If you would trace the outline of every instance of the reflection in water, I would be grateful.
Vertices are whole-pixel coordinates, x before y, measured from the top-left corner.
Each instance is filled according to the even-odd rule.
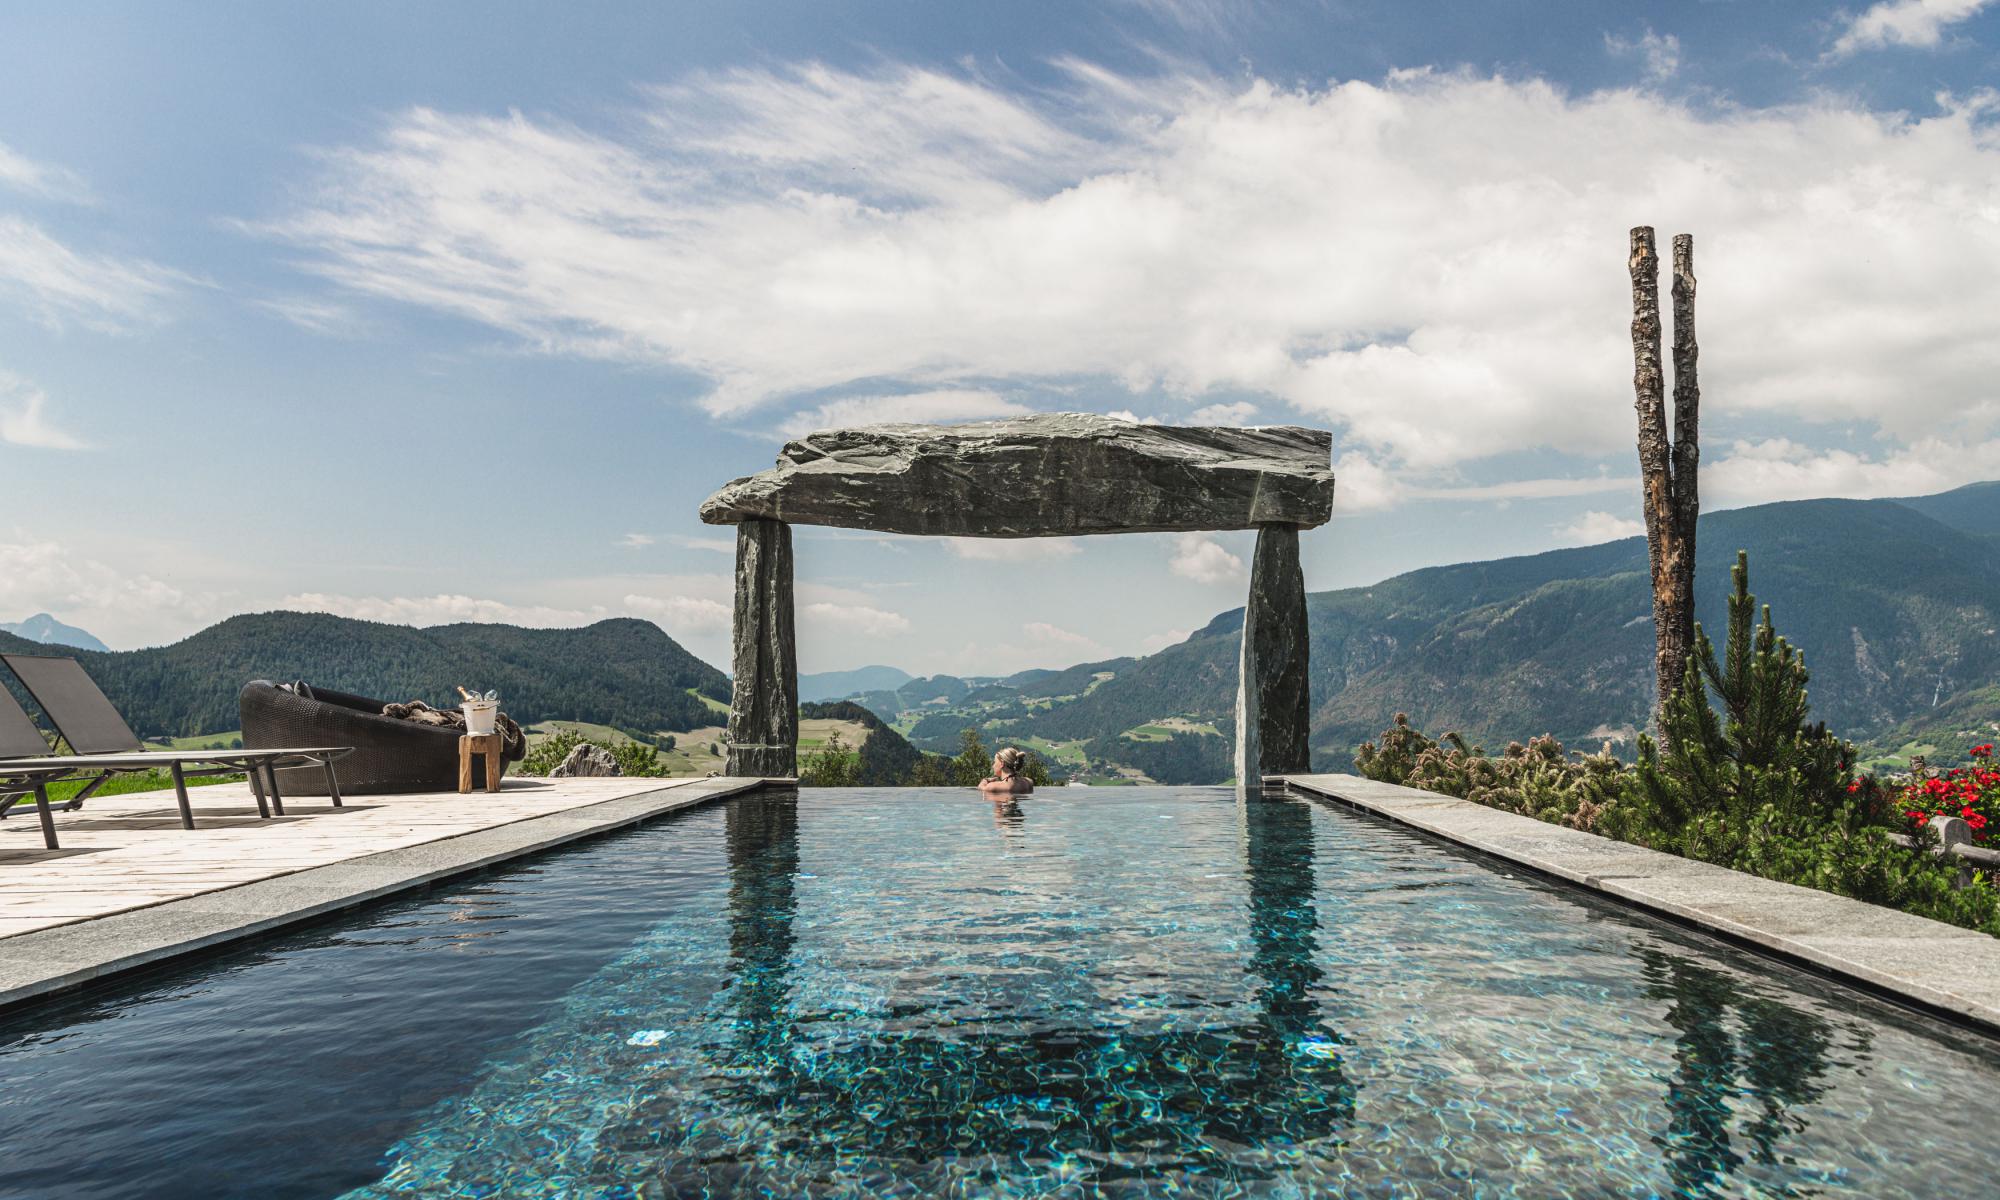
[[[1785,1158],[1778,1147],[1785,1134],[1804,1135],[1808,1123],[1790,1110],[1813,1103],[1822,1093],[1832,1035],[1825,1023],[1794,1008],[1742,991],[1740,980],[1651,948],[1638,948],[1649,998],[1666,1002],[1664,1019],[1679,1032],[1674,1051],[1675,1070],[1667,1086],[1668,1125],[1656,1138],[1677,1195],[1696,1197],[1722,1194],[1746,1160],[1731,1142],[1735,1102],[1752,1097],[1760,1109],[1744,1130],[1757,1165],[1775,1166]],[[1731,1031],[1731,1010],[1740,1021],[1741,1033]],[[1798,1194],[1787,1185],[1780,1194]]]
[[[1977,1194],[1988,1164],[1933,1115],[2000,1078],[2000,1056],[1976,1054],[1742,956],[1590,904],[1570,892],[1500,874],[1382,825],[1295,802],[1135,790],[1119,799],[1027,798],[1032,824],[996,805],[1006,852],[962,793],[738,799],[710,818],[721,824],[728,869],[586,983],[464,1092],[425,1117],[392,1152],[382,1183],[356,1195],[952,1195],[1867,1196],[1874,1200]]]
[[[992,797],[992,801],[995,826],[1004,834],[1017,834],[1021,832],[1025,820],[1022,807],[1017,796],[1009,794]]]
[[[730,810],[730,1006],[738,1035],[715,1049],[702,1105],[711,1120],[754,1114],[767,1138],[803,1156],[803,1163],[991,1161],[970,1177],[992,1183],[1026,1168],[1052,1178],[1100,1184],[1182,1174],[1235,1179],[1271,1178],[1272,1171],[1245,1162],[1244,1150],[1273,1142],[1332,1154],[1353,1114],[1354,1096],[1338,1055],[1342,1041],[1318,1016],[1311,813],[1297,803],[1253,800],[1246,810],[1250,953],[1245,969],[1255,982],[1253,1008],[1189,994],[1153,999],[1161,1019],[1139,1022],[1081,1019],[1037,1003],[1035,995],[979,997],[983,1012],[971,1020],[948,1019],[931,1004],[893,1004],[887,1017],[832,1011],[795,1016],[788,1001],[794,944],[797,821],[790,805],[743,801]],[[679,1140],[690,1116],[684,1095],[646,1100],[606,1145],[626,1148],[653,1136]],[[656,1163],[657,1178],[673,1190],[707,1187],[746,1164],[693,1157]]]
[[[784,1060],[789,1028],[790,961],[795,940],[796,887],[799,859],[796,795],[752,795],[730,805],[726,813],[725,838],[731,874],[728,905],[730,961],[739,1053],[751,1061]]]

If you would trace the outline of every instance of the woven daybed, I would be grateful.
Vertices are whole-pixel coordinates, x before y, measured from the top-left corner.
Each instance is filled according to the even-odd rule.
[[[333,764],[339,788],[346,794],[376,794],[457,790],[459,730],[383,716],[384,702],[324,688],[306,688],[304,694],[262,679],[247,683],[238,696],[244,749],[298,745],[351,745],[355,750]],[[316,768],[279,771],[280,787],[286,795],[325,795],[328,788],[322,771]],[[523,743],[507,759],[512,762],[526,751]]]

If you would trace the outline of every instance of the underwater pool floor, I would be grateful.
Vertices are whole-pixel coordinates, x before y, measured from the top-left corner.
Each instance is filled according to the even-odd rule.
[[[0,1027],[0,1194],[530,1197],[733,1195],[922,1196],[1923,1196],[1979,1194],[1991,1174],[1979,1139],[1958,1134],[1967,1104],[2000,1091],[2000,1052],[1962,1030],[1532,876],[1511,873],[1369,817],[1298,799],[1242,801],[1225,789],[1062,789],[1008,806],[959,791],[812,791],[746,795],[14,1018]]]

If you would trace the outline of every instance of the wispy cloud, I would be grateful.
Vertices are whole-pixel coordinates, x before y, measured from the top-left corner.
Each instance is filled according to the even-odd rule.
[[[1206,535],[1193,533],[1176,535],[1168,569],[1174,574],[1204,584],[1234,583],[1247,579],[1247,572],[1242,559]]]
[[[897,422],[948,423],[1025,415],[1032,409],[989,391],[953,389],[890,395],[846,397],[830,401],[789,418],[779,428],[786,437],[797,437],[817,430]]]
[[[87,202],[90,197],[89,190],[82,179],[73,172],[55,165],[33,161],[13,150],[4,143],[0,143],[0,189],[11,190],[43,198],[75,203]]]
[[[1638,489],[1637,477],[1596,477],[1592,478],[1546,478],[1515,480],[1492,484],[1474,485],[1432,486],[1413,485],[1403,489],[1403,495],[1415,499],[1450,500],[1482,500],[1495,501],[1573,497]]]
[[[628,612],[655,620],[673,633],[729,632],[733,618],[730,606],[712,598],[684,595],[653,596],[630,594],[622,599]]]
[[[670,535],[668,540],[673,544],[685,549],[733,555],[736,550],[735,540],[728,537],[705,537],[681,535]]]
[[[45,540],[0,542],[0,614],[11,614],[9,620],[44,611],[84,627],[114,645],[129,644],[153,632],[147,623],[168,622],[191,628],[222,616],[225,607],[219,595],[172,584],[132,568],[130,561],[116,567],[72,547]]]
[[[1258,412],[1256,405],[1246,401],[1208,405],[1189,414],[1189,422],[1196,425],[1238,426],[1249,425]]]
[[[269,298],[255,302],[258,307],[301,329],[320,335],[341,338],[357,337],[369,329],[370,325],[352,305],[328,299],[294,294]]]
[[[617,544],[623,548],[634,549],[642,549],[654,545],[656,540],[653,536],[644,533],[628,532],[619,539]]]
[[[1817,449],[1786,438],[1734,442],[1726,453],[1702,467],[1701,484],[1705,503],[1738,505],[1827,496],[1874,498],[1927,495],[1995,477],[1993,464],[2000,461],[2000,436],[1976,444],[1931,437],[1871,456],[1844,449]]]
[[[118,329],[157,318],[160,301],[181,285],[182,276],[149,262],[76,252],[32,222],[16,215],[0,212],[0,301],[8,301],[54,328],[73,321],[101,329]]]
[[[1593,545],[1640,535],[1646,531],[1643,522],[1629,517],[1621,517],[1605,511],[1591,510],[1572,521],[1556,525],[1551,529],[1560,542],[1567,545]]]
[[[47,399],[44,393],[20,377],[0,370],[0,442],[29,447],[67,450],[84,448],[81,441],[51,424],[46,415]]]
[[[1647,79],[1657,82],[1670,78],[1679,70],[1681,49],[1679,38],[1671,34],[1662,35],[1649,28],[1636,39],[1627,39],[1608,33],[1603,36],[1608,53],[1621,57],[1634,57],[1643,62]]]
[[[1967,20],[1991,4],[1994,0],[1882,0],[1851,19],[1842,30],[1831,50],[1833,57],[1844,57],[1864,49],[1877,49],[1895,45],[1930,48],[1940,45],[1946,28]]]
[[[326,613],[372,621],[424,627],[461,622],[495,622],[542,628],[582,626],[611,615],[602,607],[578,609],[515,603],[446,592],[427,596],[361,596],[312,592],[285,595],[279,603],[282,609]]]
[[[1071,558],[1081,553],[1080,539],[1063,537],[1035,538],[1005,538],[949,537],[938,539],[952,556],[963,560],[1017,562]]]
[[[799,610],[802,625],[824,632],[880,638],[907,632],[911,627],[908,618],[898,613],[860,604],[845,604],[829,602],[817,602],[803,605]]]
[[[1038,388],[1088,381],[1129,392],[1149,412],[1255,406],[1340,429],[1345,452],[1341,506],[1394,503],[1408,485],[1480,460],[1521,452],[1625,453],[1631,436],[1624,230],[1641,221],[1697,233],[1704,327],[1726,331],[1727,350],[1704,361],[1704,383],[1742,415],[1868,423],[1906,444],[1990,400],[2000,352],[1984,314],[2000,309],[2000,228],[1987,211],[2000,186],[2000,151],[1975,100],[1923,116],[1873,113],[1835,96],[1780,108],[1694,107],[1633,89],[1572,96],[1545,82],[1415,70],[1314,90],[1173,74],[1132,78],[1070,61],[1063,87],[1011,91],[960,75],[895,65],[857,74],[815,65],[699,75],[656,93],[616,137],[532,117],[406,112],[370,144],[328,152],[326,175],[303,208],[262,228],[305,249],[315,269],[350,289],[469,316],[549,351],[687,368],[713,382],[704,404],[722,417],[781,402],[807,408],[786,429],[908,413],[923,420],[987,414]],[[1826,253],[1827,246],[1895,246],[1894,274],[1866,255]],[[851,412],[828,392],[870,388]]]

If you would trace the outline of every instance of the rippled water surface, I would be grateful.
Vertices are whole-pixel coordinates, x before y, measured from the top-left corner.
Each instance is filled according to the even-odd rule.
[[[1463,856],[1370,819],[1302,801],[1248,801],[1214,789],[1071,789],[1001,807],[964,792],[819,792],[738,799],[232,954],[0,1024],[0,1191],[11,1196],[302,1196],[601,1197],[706,1195],[1561,1196],[1966,1196],[1991,1193],[1985,1138],[1965,1136],[1968,1102],[2000,1094],[2000,1058],[1988,1042],[1794,971]]]

